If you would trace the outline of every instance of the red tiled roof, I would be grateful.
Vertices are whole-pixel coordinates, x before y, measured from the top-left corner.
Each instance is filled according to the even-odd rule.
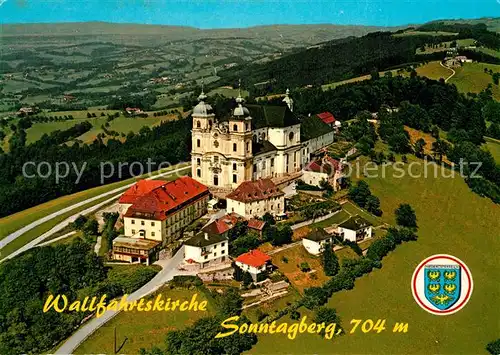
[[[137,199],[124,215],[126,217],[145,217],[157,220],[164,220],[179,207],[185,204],[203,196],[209,194],[208,187],[189,177],[184,176],[163,185],[157,188]]]
[[[131,187],[120,197],[119,202],[123,204],[133,204],[138,198],[143,196],[155,189],[167,183],[167,181],[159,180],[139,180],[136,184]]]
[[[234,213],[224,216],[214,221],[205,227],[204,226],[203,231],[209,233],[219,235],[231,230],[242,217]]]
[[[141,111],[141,109],[139,108],[132,108],[128,107],[127,106],[126,111]]]
[[[253,218],[248,221],[248,228],[254,229],[260,231],[262,231],[266,223],[266,222]]]
[[[327,124],[331,124],[335,122],[336,120],[332,113],[328,112],[324,112],[317,115],[323,122]]]
[[[316,160],[311,162],[307,164],[304,168],[305,171],[310,171],[322,173],[330,174],[335,171],[342,170],[340,162],[328,156],[324,158],[322,159],[324,160]]]
[[[232,192],[226,196],[226,198],[246,203],[256,201],[267,199],[273,197],[277,197],[285,194],[273,183],[271,179],[260,179],[255,181],[246,181],[240,184],[237,189]]]
[[[256,249],[241,255],[236,258],[236,261],[248,265],[255,267],[259,267],[265,264],[269,261],[271,260],[270,256]]]

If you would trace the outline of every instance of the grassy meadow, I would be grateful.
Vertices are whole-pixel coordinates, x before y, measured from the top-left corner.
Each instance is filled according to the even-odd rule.
[[[464,63],[462,66],[455,69],[456,75],[451,78],[448,83],[456,85],[457,89],[462,92],[467,93],[467,92],[478,93],[485,89],[489,83],[493,85],[493,96],[496,100],[500,100],[500,89],[498,85],[494,85],[493,83],[492,76],[488,73],[484,72],[485,68],[493,70],[493,72],[500,72],[500,65],[480,63]]]
[[[500,247],[498,232],[500,228],[500,207],[470,191],[462,178],[434,178],[432,174],[427,178],[405,178],[397,179],[388,174],[386,178],[367,179],[373,193],[380,198],[384,222],[394,224],[394,211],[400,203],[410,203],[416,211],[419,226],[418,241],[400,245],[383,260],[383,267],[357,280],[354,289],[337,293],[329,301],[328,306],[337,309],[342,325],[350,331],[350,319],[387,319],[386,330],[380,334],[356,332],[331,340],[324,340],[318,336],[301,335],[292,341],[269,335],[259,336],[259,343],[248,353],[299,354],[307,353],[408,354],[486,354],[485,346],[489,342],[498,338],[500,327],[494,308],[500,298],[498,283],[497,251]],[[414,269],[424,258],[437,253],[444,253],[454,255],[463,260],[471,270],[474,281],[474,291],[468,305],[456,314],[441,317],[429,314],[416,304],[411,293],[410,282]],[[394,322],[409,322],[409,331],[405,334],[393,334],[392,329]],[[418,168],[413,167],[413,174],[419,174]],[[280,321],[291,321],[283,317]]]
[[[485,137],[486,142],[484,145],[490,152],[493,156],[498,165],[499,163],[500,165],[500,140],[492,139],[494,138]]]
[[[136,311],[128,312],[122,312],[115,317],[100,328],[75,350],[75,354],[114,354],[114,331],[116,327],[117,343],[117,348],[123,344],[118,353],[129,354],[137,354],[141,348],[149,349],[153,346],[158,346],[164,348],[164,342],[167,332],[174,330],[182,329],[192,324],[198,319],[210,315],[214,313],[212,302],[208,302],[207,312],[196,312],[190,311],[186,312],[174,311],[167,312],[163,311],[140,312]],[[197,299],[199,303],[207,299],[204,294],[196,290],[180,289],[172,289],[165,287],[160,290],[163,301],[170,297],[172,300],[189,301],[194,294],[197,294]],[[155,299],[152,295],[149,299]]]

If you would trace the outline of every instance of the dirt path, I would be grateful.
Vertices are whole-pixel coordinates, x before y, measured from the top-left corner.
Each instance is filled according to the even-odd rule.
[[[452,71],[452,73],[449,77],[445,79],[445,84],[450,79],[456,74],[455,70],[447,66],[445,66],[441,61],[440,64],[442,67]]]

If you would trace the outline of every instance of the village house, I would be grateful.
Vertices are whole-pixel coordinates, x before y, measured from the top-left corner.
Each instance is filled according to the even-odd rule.
[[[207,212],[207,204],[209,197],[209,193],[208,188],[190,177],[185,176],[172,181],[162,184],[141,196],[134,199],[132,192],[127,196],[132,199],[132,204],[124,215],[124,224],[125,236],[137,238],[144,238],[154,240],[161,241],[163,245],[174,240],[179,236],[182,229]]]
[[[161,242],[159,241],[144,239],[132,238],[120,236],[114,239],[112,244],[112,259],[118,261],[133,263],[144,263],[149,265],[158,259],[159,250],[161,246]]]
[[[270,256],[256,249],[240,255],[235,260],[236,266],[240,268],[244,272],[249,272],[255,282],[259,281],[272,269],[271,258]]]
[[[311,185],[315,186],[320,187],[323,180],[329,182],[332,187],[336,191],[340,189],[341,180],[343,176],[342,172],[343,168],[341,162],[332,158],[325,154],[322,158],[312,161],[305,166],[303,170],[302,178],[305,183]]]
[[[345,240],[353,242],[360,242],[364,240],[372,237],[372,224],[368,221],[362,217],[357,215],[350,218],[346,221],[340,224],[339,224],[337,232],[338,232],[339,236]]]
[[[229,245],[228,238],[223,235],[210,234],[202,231],[197,234],[193,237],[187,240],[184,244],[184,260],[190,264],[197,263],[202,268],[206,267],[207,265],[219,262],[224,262],[228,256]]]
[[[202,231],[211,234],[221,235],[229,238],[229,234],[231,230],[235,227],[237,223],[245,221],[245,218],[235,213],[231,213],[215,220],[209,224],[202,228]],[[261,236],[264,228],[266,224],[266,222],[254,218],[250,218],[248,222],[247,226],[249,230],[254,232],[260,236]]]
[[[329,243],[332,245],[334,241],[333,236],[329,234],[322,228],[318,228],[306,236],[302,239],[302,243],[304,247],[310,254],[317,255],[321,254],[323,252],[325,244]]]
[[[22,117],[29,116],[35,114],[39,112],[38,108],[30,107],[22,107],[17,111],[18,116]]]
[[[271,179],[261,179],[254,181],[246,181],[240,184],[237,189],[230,193],[226,196],[227,204],[227,209],[230,213],[234,212],[246,218],[257,217],[261,217],[268,212],[272,215],[277,216],[284,214],[285,207],[284,194],[273,182]]]
[[[143,113],[143,111],[139,108],[133,108],[127,107],[125,110],[125,112],[130,116],[134,116]]]

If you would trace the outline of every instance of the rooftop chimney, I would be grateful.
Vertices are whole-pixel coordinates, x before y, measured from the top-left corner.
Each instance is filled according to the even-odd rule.
[[[204,235],[205,240],[209,240],[209,237],[207,232],[205,232]]]

